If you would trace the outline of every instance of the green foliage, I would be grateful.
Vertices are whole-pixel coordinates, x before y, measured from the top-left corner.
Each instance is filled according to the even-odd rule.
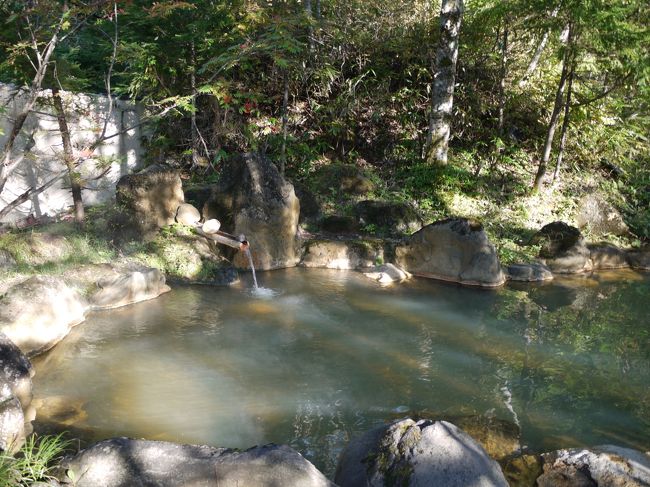
[[[56,479],[53,474],[58,462],[72,445],[72,441],[64,438],[64,433],[53,436],[46,435],[38,437],[34,435],[29,436],[21,449],[14,457],[4,454],[0,455],[0,485],[11,487],[29,486],[36,482],[45,482]]]

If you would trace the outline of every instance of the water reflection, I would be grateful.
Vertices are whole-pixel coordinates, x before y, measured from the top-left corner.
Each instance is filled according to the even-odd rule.
[[[92,316],[50,353],[36,361],[35,394],[40,399],[71,397],[84,411],[73,419],[75,429],[95,431],[96,437],[118,434],[243,448],[271,441],[293,445],[326,472],[332,473],[338,455],[350,437],[383,422],[406,414],[441,417],[478,416],[520,425],[520,443],[533,450],[610,442],[646,450],[650,447],[650,276],[631,272],[559,280],[542,286],[515,286],[490,292],[418,279],[396,288],[383,288],[352,272],[292,269],[264,274],[264,286],[279,292],[270,299],[259,299],[243,288],[180,287],[156,300]]]

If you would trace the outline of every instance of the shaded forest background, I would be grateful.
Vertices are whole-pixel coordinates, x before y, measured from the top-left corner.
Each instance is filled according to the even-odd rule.
[[[0,80],[27,86],[112,94],[137,100],[148,108],[147,163],[169,162],[183,169],[188,185],[217,181],[224,161],[233,154],[245,151],[263,151],[296,183],[315,193],[325,213],[345,213],[359,197],[411,202],[427,220],[458,214],[481,219],[498,244],[506,261],[520,253],[519,244],[542,225],[554,219],[571,220],[581,195],[597,192],[622,212],[630,229],[626,243],[639,244],[650,238],[650,5],[642,0],[468,1],[378,0],[228,1],[74,1],[34,0],[27,2],[0,1],[3,24],[0,34]],[[448,161],[441,165],[427,158],[427,137],[430,123],[432,82],[437,69],[436,52],[446,40],[441,34],[440,13],[454,4],[462,13]],[[364,195],[345,195],[326,170],[330,167],[354,167],[372,183]],[[74,169],[73,151],[65,161],[72,189],[83,186]]]

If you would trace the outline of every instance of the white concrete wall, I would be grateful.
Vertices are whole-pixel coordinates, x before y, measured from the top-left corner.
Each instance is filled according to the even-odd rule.
[[[108,113],[109,98],[103,96],[61,92],[75,155],[87,159],[79,168],[82,177],[91,178],[101,172],[101,164],[110,163],[111,170],[100,180],[89,181],[82,195],[85,205],[91,205],[108,201],[114,196],[116,182],[123,175],[140,166],[143,153],[141,142],[143,132],[137,127],[107,140],[90,155],[83,149],[91,144],[101,132]],[[40,104],[28,118],[15,146],[14,157],[25,157],[12,174],[0,196],[0,208],[17,197],[31,187],[40,185],[65,168],[62,153],[62,140],[54,110],[50,105],[51,91],[43,90]],[[38,217],[46,215],[53,216],[68,210],[72,203],[68,182],[64,179],[22,205],[7,216],[3,221],[16,221],[31,215]],[[25,93],[14,86],[0,83],[0,106],[4,108],[0,113],[0,143],[3,147],[11,127],[11,122],[25,102]],[[114,99],[114,106],[105,135],[116,134],[125,128],[132,127],[138,123],[142,115],[142,108],[136,104]]]

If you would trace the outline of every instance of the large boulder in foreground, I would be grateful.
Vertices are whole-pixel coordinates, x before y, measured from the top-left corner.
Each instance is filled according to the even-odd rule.
[[[560,221],[556,221],[546,225],[532,238],[531,242],[541,244],[539,255],[543,263],[549,267],[553,273],[570,274],[592,271],[591,253],[581,233],[577,228]]]
[[[116,203],[120,212],[115,223],[121,233],[126,233],[120,238],[125,238],[142,236],[149,239],[162,227],[174,223],[177,209],[185,201],[180,176],[177,170],[164,165],[152,165],[137,173],[124,176],[118,181],[116,188]]]
[[[250,244],[250,249],[256,269],[268,270],[295,266],[300,259],[296,244],[300,205],[292,184],[282,177],[273,163],[260,154],[247,153],[230,159],[225,165],[219,183],[213,188],[211,197],[204,206],[202,214],[205,220],[214,219],[221,221],[223,229],[235,235],[245,235]],[[240,252],[235,254],[233,262],[237,267],[248,268],[249,264],[246,256]]]
[[[28,356],[37,354],[50,348],[66,336],[72,327],[84,321],[86,308],[85,300],[79,295],[77,291],[69,287],[62,279],[51,276],[35,276],[10,288],[0,300],[0,330],[22,350]]]
[[[644,487],[650,485],[650,456],[639,451],[610,445],[606,445],[585,449],[568,449],[542,455],[544,460],[543,473],[537,480],[538,487],[587,486],[616,487]]]
[[[495,248],[489,241],[481,224],[462,218],[453,218],[436,222],[424,227],[412,235],[402,244],[396,248],[396,264],[414,275],[478,286],[495,287],[504,284],[505,278]]]
[[[96,444],[64,462],[62,466],[68,473],[68,478],[74,478],[76,487],[125,487],[146,486],[169,487],[203,486],[207,487],[276,486],[335,487],[313,465],[294,450],[286,446],[268,445],[238,452],[229,449],[192,445],[184,445],[167,442],[113,438]]]
[[[490,486],[506,487],[508,484],[496,461],[492,460],[481,446],[468,435],[452,424],[444,421],[431,421],[423,420],[416,422],[410,419],[405,419],[392,424],[380,427],[351,442],[342,454],[336,472],[335,481],[340,487],[393,486],[443,486],[447,487]]]

